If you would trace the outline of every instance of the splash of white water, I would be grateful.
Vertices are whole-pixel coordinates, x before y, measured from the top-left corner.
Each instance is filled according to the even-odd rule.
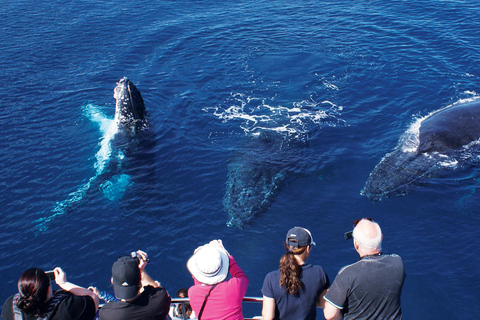
[[[231,93],[227,106],[207,107],[202,110],[212,114],[223,122],[238,121],[240,127],[246,135],[257,136],[264,131],[273,131],[291,137],[298,139],[304,139],[312,129],[321,126],[329,126],[344,125],[344,121],[338,117],[343,108],[329,101],[316,102],[313,98],[293,103],[290,107],[279,105],[274,105],[273,100],[269,102],[269,99],[253,97],[240,93]]]
[[[48,227],[48,223],[55,219],[58,216],[65,214],[69,207],[83,199],[88,191],[101,174],[103,174],[111,159],[112,153],[112,141],[118,131],[118,121],[107,118],[98,107],[92,104],[86,104],[82,109],[83,115],[93,122],[97,124],[102,134],[101,142],[99,143],[100,147],[95,156],[96,160],[94,164],[95,171],[95,175],[88,179],[88,181],[79,186],[77,190],[70,193],[65,200],[56,203],[55,207],[51,210],[51,214],[36,220],[38,232],[45,231]],[[121,183],[125,186],[129,184],[127,179],[128,175],[122,175]],[[123,154],[119,151],[118,156],[119,160],[123,159]],[[108,199],[117,199],[119,197],[109,196]],[[106,187],[104,189],[108,191]]]

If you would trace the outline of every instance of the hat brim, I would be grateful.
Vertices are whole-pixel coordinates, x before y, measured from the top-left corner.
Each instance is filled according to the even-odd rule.
[[[211,285],[217,284],[225,280],[229,272],[229,258],[226,252],[216,247],[211,246],[207,244],[204,246],[209,246],[217,249],[220,254],[221,259],[222,263],[221,268],[218,273],[214,276],[206,276],[199,270],[197,266],[198,256],[197,254],[199,250],[197,250],[187,262],[187,267],[190,272],[195,279],[200,282],[204,284]]]
[[[123,286],[120,284],[115,283],[115,281],[113,281],[113,286],[115,297],[118,299],[124,299],[126,300],[134,298],[138,294],[139,288],[139,287],[135,285],[127,286]]]

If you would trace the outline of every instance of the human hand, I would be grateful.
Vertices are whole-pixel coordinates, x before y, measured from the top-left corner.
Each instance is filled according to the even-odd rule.
[[[224,251],[229,257],[230,255],[223,245],[223,243],[221,239],[217,239],[219,240],[214,240],[210,241],[210,243],[208,245],[217,247]]]
[[[92,291],[97,297],[99,296],[100,292],[98,289],[98,288],[90,286],[89,288],[88,286],[88,290]]]
[[[136,253],[137,258],[139,262],[139,268],[142,272],[144,270],[149,261],[147,253],[141,250],[137,250]]]
[[[66,273],[59,267],[56,267],[53,271],[55,275],[55,282],[60,286],[66,283],[67,281],[66,277]]]

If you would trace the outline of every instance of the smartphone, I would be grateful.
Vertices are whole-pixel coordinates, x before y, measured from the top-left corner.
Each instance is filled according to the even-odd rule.
[[[55,280],[55,274],[53,270],[49,270],[51,271],[45,271],[46,275],[51,279],[49,280]]]

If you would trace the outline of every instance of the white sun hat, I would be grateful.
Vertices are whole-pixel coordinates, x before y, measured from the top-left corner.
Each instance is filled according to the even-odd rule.
[[[227,277],[229,270],[229,258],[226,252],[221,248],[208,244],[196,249],[192,257],[187,261],[187,268],[195,279],[203,284],[212,285],[220,283]]]

